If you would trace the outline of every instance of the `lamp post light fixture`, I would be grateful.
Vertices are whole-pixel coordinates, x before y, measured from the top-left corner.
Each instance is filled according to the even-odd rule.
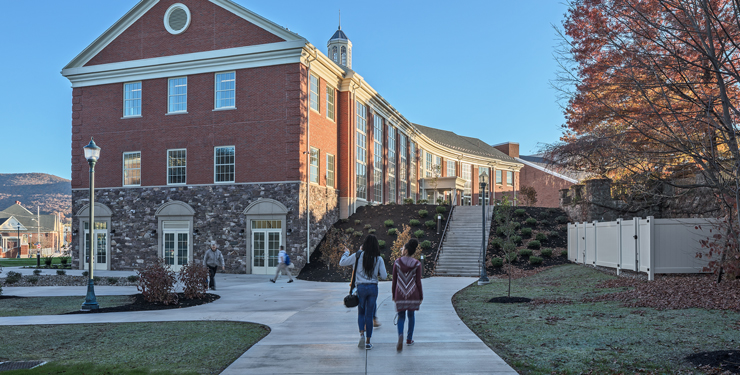
[[[486,189],[488,181],[488,175],[482,172],[479,177],[480,186],[480,196],[482,200],[482,244],[479,265],[480,263],[480,277],[478,281],[478,285],[484,285],[490,283],[490,280],[488,279],[485,264],[485,257],[487,245],[487,241],[488,235],[486,225],[486,207],[484,194],[485,194]]]
[[[101,149],[95,143],[91,137],[90,143],[83,148],[85,157],[90,167],[89,172],[89,192],[90,196],[88,230],[89,228],[89,251],[88,255],[89,259],[89,275],[87,292],[85,300],[81,307],[81,311],[95,310],[99,308],[94,291],[93,264],[95,250],[94,231],[94,167],[99,158]]]

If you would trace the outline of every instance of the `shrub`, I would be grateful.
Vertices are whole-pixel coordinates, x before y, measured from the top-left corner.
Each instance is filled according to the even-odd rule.
[[[128,281],[134,283],[132,282],[137,282],[139,280],[139,276],[135,275],[131,275],[127,277],[127,279]]]
[[[369,229],[371,228],[371,224],[365,224],[364,227],[364,229]]]
[[[503,240],[500,238],[493,238],[495,239],[491,240],[491,245],[494,250],[498,250],[502,249],[503,244]]]
[[[354,233],[353,231],[353,236],[358,237],[362,237],[364,235],[363,231],[355,231]]]
[[[523,238],[531,238],[532,234],[532,229],[530,228],[522,228],[520,232]]]
[[[530,257],[532,254],[532,250],[528,249],[521,249],[518,251],[518,255],[522,257]]]
[[[36,276],[30,276],[26,278],[27,281],[32,284],[36,284],[38,281],[40,279]]]
[[[424,217],[428,216],[428,211],[426,210],[419,210],[418,213],[421,218],[425,218]]]
[[[412,219],[409,221],[409,225],[412,226],[416,226],[420,225],[420,221],[416,219]]]
[[[533,256],[529,258],[529,260],[530,264],[535,265],[542,264],[543,260],[541,257]]]
[[[379,248],[385,248],[386,242],[383,240],[378,240]]]
[[[447,210],[445,206],[437,206],[435,209],[437,213],[442,214],[446,212]]]
[[[108,277],[107,280],[108,284],[113,285],[117,284],[119,279],[115,277]]]
[[[141,271],[137,271],[140,277],[137,288],[148,302],[155,302],[162,303],[166,305],[173,304],[177,304],[177,295],[174,290],[176,279],[175,272],[171,269],[169,265],[165,264],[163,259],[160,258],[156,261],[151,263]],[[199,281],[203,283],[204,278]]]
[[[436,222],[433,220],[429,220],[425,222],[425,226],[431,229],[434,229],[436,226]]]
[[[526,210],[524,209],[517,209],[514,211],[514,215],[522,217],[526,215]]]
[[[542,257],[546,257],[549,258],[551,257],[553,252],[551,248],[545,248],[541,250],[541,253]]]
[[[352,227],[345,229],[345,233],[350,234],[352,234],[354,232],[354,228],[350,228]]]
[[[509,263],[513,263],[517,260],[518,254],[515,252],[510,252],[506,257],[507,262]]]
[[[41,274],[42,271],[39,269],[35,269],[33,272],[33,274],[37,276]]]
[[[567,258],[568,254],[567,255],[567,250],[561,250],[560,254],[558,255],[564,258]]]
[[[44,264],[48,267],[46,268],[50,267],[53,261],[53,257],[49,256],[48,257],[44,257]]]
[[[547,217],[548,215],[549,214],[545,211],[540,211],[538,215],[539,218],[543,219]]]
[[[431,241],[427,240],[423,241],[418,245],[423,249],[428,249],[432,247],[432,245]]]
[[[496,235],[500,237],[503,237],[504,235],[504,227],[502,226],[497,226],[496,231]]]
[[[368,234],[372,234],[376,233],[376,229],[372,229],[372,228],[368,230]]]
[[[510,239],[514,244],[518,246],[522,245],[523,241],[521,236],[514,235],[516,236],[511,236]]]
[[[414,236],[417,238],[419,238],[423,237],[425,233],[423,229],[422,231],[421,229],[414,232]]]
[[[389,219],[384,221],[384,225],[387,227],[392,227],[394,225],[394,221]]]
[[[341,258],[345,251],[350,245],[350,236],[337,228],[331,228],[326,234],[324,241],[322,241],[319,247],[320,253],[320,261],[327,266],[328,270],[337,269],[342,275],[348,275],[350,270],[344,267],[340,267],[339,264]]]
[[[403,200],[404,204],[409,205],[414,203],[414,200],[411,198],[406,198],[404,199]]]
[[[101,279],[99,276],[93,276],[93,279],[95,284],[99,284]]]
[[[527,248],[530,249],[536,249],[534,250],[540,249],[541,245],[540,241],[536,240],[532,240],[527,244]]]
[[[362,221],[358,219],[356,220],[354,220],[355,225],[358,225],[362,223]]]
[[[564,224],[568,223],[568,219],[566,216],[562,216],[562,215],[555,218],[555,222],[559,224]]]
[[[83,271],[82,274],[83,277],[86,278],[89,276],[89,272],[87,271]]]
[[[391,202],[387,202],[386,205],[395,205],[396,203],[397,202],[389,201]]]
[[[208,285],[206,281],[209,276],[209,270],[204,264],[196,263],[188,263],[180,269],[179,278],[183,286],[183,292],[185,297],[190,299],[201,298],[206,294]]]
[[[534,218],[530,217],[526,219],[525,222],[528,225],[533,226],[537,224],[537,220]]]
[[[513,221],[512,226],[516,232],[518,230],[521,228],[521,224],[518,222],[514,222]]]
[[[428,200],[426,199],[419,199],[418,201],[417,199],[417,204],[427,204],[428,202]]]
[[[19,273],[14,271],[8,271],[6,275],[5,285],[6,283],[7,285],[16,283],[20,281],[23,275]]]
[[[544,226],[548,226],[550,225],[549,221],[545,220],[541,220],[539,223],[540,225],[544,227]]]
[[[397,229],[395,228],[390,228],[387,233],[389,235],[394,236],[392,235],[397,235]]]
[[[348,223],[349,221],[349,219],[345,218],[340,220],[342,224],[343,223]]]
[[[491,265],[494,267],[499,268],[503,266],[503,259],[502,259],[498,257],[495,257],[491,259]]]
[[[60,257],[60,262],[63,266],[67,264],[69,261],[69,257],[68,257],[64,256],[66,257]]]
[[[66,275],[66,271],[63,269],[58,269],[57,271],[56,269],[56,274],[61,276]]]
[[[542,242],[547,240],[547,234],[545,233],[539,232],[541,233],[537,233],[535,237],[536,240]]]
[[[548,233],[548,238],[560,238],[560,233],[556,231],[552,231]]]
[[[547,210],[548,214],[556,214],[560,212],[560,210],[556,208],[548,208]]]

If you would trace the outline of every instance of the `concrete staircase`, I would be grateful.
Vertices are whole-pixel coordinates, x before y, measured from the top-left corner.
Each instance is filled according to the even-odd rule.
[[[453,217],[447,229],[446,235],[441,248],[436,268],[436,276],[470,276],[475,277],[480,276],[479,263],[482,241],[482,206],[456,206],[453,213]],[[491,230],[492,206],[488,206],[486,222],[486,233]]]

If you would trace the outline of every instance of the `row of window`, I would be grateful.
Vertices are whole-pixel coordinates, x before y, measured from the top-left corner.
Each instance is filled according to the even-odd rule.
[[[310,75],[309,80],[310,81],[309,88],[309,98],[310,108],[320,113],[321,113],[320,93],[319,84],[319,78],[313,75]],[[326,106],[325,110],[326,116],[329,120],[335,121],[335,96],[336,90],[333,88],[327,85],[325,99]]]
[[[235,182],[235,146],[220,146],[214,148],[214,183],[231,183]],[[167,151],[167,185],[179,185],[187,183],[187,149],[171,149]],[[141,151],[123,152],[123,186],[141,186]]]
[[[311,146],[310,153],[310,169],[309,174],[310,182],[318,184],[320,183],[319,179],[320,173],[320,161],[320,150]],[[331,187],[335,187],[335,156],[327,153],[326,156],[326,186]]]
[[[235,108],[235,97],[236,89],[235,72],[226,72],[216,73],[214,77],[215,81],[214,86],[214,110]],[[167,114],[187,113],[188,82],[188,77],[177,77],[168,79],[168,95]],[[123,106],[124,110],[123,117],[138,117],[142,116],[142,81],[132,82],[124,83],[124,101]]]

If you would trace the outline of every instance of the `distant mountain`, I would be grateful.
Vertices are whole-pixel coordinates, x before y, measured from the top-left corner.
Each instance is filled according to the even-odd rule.
[[[36,213],[36,207],[40,206],[40,213],[45,214],[58,213],[62,215],[62,222],[68,221],[71,217],[71,181],[63,178],[52,175],[40,173],[27,173],[23,174],[0,174],[0,211],[12,205],[17,201],[20,201],[22,206],[32,212]]]

